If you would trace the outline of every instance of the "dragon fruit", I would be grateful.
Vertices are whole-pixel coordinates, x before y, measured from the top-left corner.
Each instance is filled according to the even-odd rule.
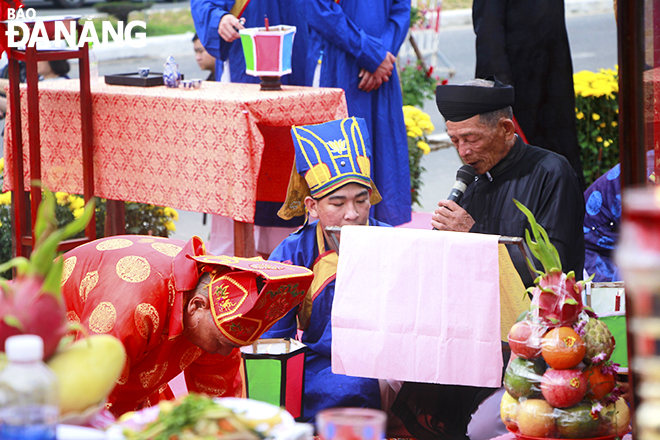
[[[549,327],[571,326],[578,321],[578,317],[583,309],[581,294],[583,287],[583,281],[576,282],[573,270],[566,274],[562,272],[562,266],[558,252],[550,241],[547,233],[543,227],[537,223],[532,213],[518,201],[514,199],[514,204],[527,216],[536,241],[532,240],[528,229],[526,232],[526,241],[533,254],[542,264],[545,272],[537,271],[528,259],[528,264],[539,276],[535,281],[536,286],[527,290],[533,295],[532,304],[533,316],[539,319],[541,323]]]
[[[5,340],[9,337],[18,334],[35,334],[41,336],[44,342],[44,359],[48,359],[55,352],[62,337],[67,331],[66,309],[61,296],[61,279],[63,268],[63,258],[55,259],[58,245],[61,241],[79,232],[87,225],[94,211],[94,202],[90,200],[81,216],[62,228],[57,230],[57,221],[55,217],[55,196],[50,192],[45,190],[43,200],[39,207],[34,229],[36,242],[29,260],[24,257],[16,257],[0,266],[0,273],[14,267],[16,271],[14,279],[10,281],[0,278],[0,352],[4,347]]]
[[[613,336],[605,322],[595,318],[590,318],[584,327],[582,338],[585,344],[586,349],[584,361],[587,364],[599,364],[610,359],[615,347],[615,341]]]

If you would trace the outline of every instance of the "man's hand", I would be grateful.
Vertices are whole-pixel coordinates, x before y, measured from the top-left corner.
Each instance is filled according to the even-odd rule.
[[[220,21],[218,28],[218,33],[222,39],[228,42],[232,42],[240,37],[239,36],[238,30],[245,28],[242,23],[233,15],[228,13],[223,16]]]
[[[449,200],[443,200],[438,203],[439,208],[435,210],[435,213],[433,214],[431,223],[434,228],[440,230],[463,232],[468,232],[474,224],[475,222],[471,216],[460,206],[454,202]]]
[[[359,75],[362,79],[358,85],[359,89],[368,92],[378,89],[383,83],[389,81],[389,78],[392,74],[396,60],[396,58],[389,52],[387,52],[386,57],[375,72],[371,73],[362,68]]]

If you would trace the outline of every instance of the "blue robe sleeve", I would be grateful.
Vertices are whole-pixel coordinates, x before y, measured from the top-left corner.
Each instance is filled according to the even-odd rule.
[[[388,27],[382,38],[382,44],[388,51],[396,56],[407,35],[410,24],[410,20],[411,2],[408,0],[395,0],[390,11]]]
[[[214,0],[191,0],[190,4],[191,8],[191,12],[197,34],[202,44],[208,53],[219,60],[226,60],[229,48],[231,43],[225,42],[218,33],[218,29],[221,18],[228,13],[233,5],[234,1]]]
[[[296,337],[297,327],[297,322],[296,318],[298,307],[296,307],[289,311],[285,316],[280,319],[267,331],[260,338],[283,338],[287,337],[292,338]],[[296,259],[293,256],[294,247],[286,240],[276,247],[269,257],[269,260],[297,264],[302,264],[299,262],[293,262],[292,259]]]
[[[358,66],[373,73],[383,61],[389,48],[384,47],[381,41],[371,36],[367,35],[365,31],[359,28],[345,15],[340,6],[331,0],[308,0],[307,6],[309,26],[322,36],[328,42],[335,45],[345,52],[349,53],[357,59]]]

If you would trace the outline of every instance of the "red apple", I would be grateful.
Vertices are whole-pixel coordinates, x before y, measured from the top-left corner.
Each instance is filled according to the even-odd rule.
[[[567,369],[563,370],[549,369],[543,375],[541,385],[541,389],[543,396],[550,405],[557,408],[566,408],[574,406],[583,399],[587,391],[588,385],[588,381],[580,369]]]
[[[520,321],[512,326],[508,335],[508,339],[510,347],[513,353],[522,358],[527,359],[533,359],[538,357],[541,355],[542,347],[542,337],[545,329],[538,325],[533,324],[528,321]]]

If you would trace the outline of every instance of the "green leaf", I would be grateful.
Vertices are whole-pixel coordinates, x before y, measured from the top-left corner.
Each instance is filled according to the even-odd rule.
[[[42,292],[45,294],[50,294],[54,296],[59,301],[61,297],[61,284],[64,261],[64,258],[60,257],[55,260],[55,261],[50,270],[45,277],[42,287]]]
[[[576,300],[571,297],[568,297],[564,300],[564,304],[575,305],[579,304],[578,303]]]
[[[11,327],[13,327],[17,329],[22,332],[24,332],[25,328],[21,322],[16,316],[7,314],[2,318],[4,323]]]
[[[56,202],[54,194],[50,191],[44,188],[42,201],[39,206],[37,212],[37,216],[34,227],[35,239],[35,248],[39,246],[41,242],[49,233],[57,228],[57,222],[55,214],[55,210]]]
[[[526,241],[533,254],[542,264],[546,272],[554,268],[561,270],[561,262],[557,251],[550,241],[547,233],[543,227],[537,223],[531,211],[521,203],[513,198],[514,203],[523,213],[527,217],[536,241],[532,240],[528,230],[526,228]]]
[[[548,318],[548,319],[552,324],[556,324],[559,323],[559,320],[555,318]]]

